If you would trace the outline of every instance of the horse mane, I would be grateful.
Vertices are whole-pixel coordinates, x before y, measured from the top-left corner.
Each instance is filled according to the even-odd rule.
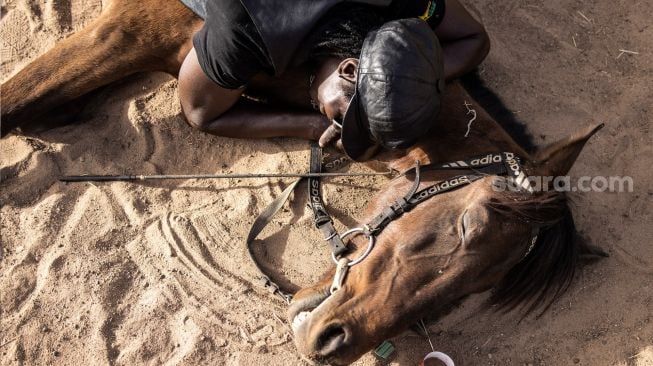
[[[524,310],[525,316],[540,308],[539,316],[544,313],[568,288],[574,277],[582,244],[578,238],[574,221],[567,195],[561,192],[549,191],[526,195],[522,193],[505,193],[497,197],[490,203],[490,207],[501,214],[519,218],[540,228],[534,245],[528,254],[507,273],[494,289],[489,301],[491,305],[495,305],[499,311],[507,312],[517,309]],[[533,137],[528,131],[525,124],[519,120],[498,95],[486,85],[477,71],[461,77],[461,83],[469,95],[478,102],[499,125],[529,154],[537,150]]]
[[[527,255],[509,271],[494,289],[489,304],[498,306],[498,310],[508,312],[516,309],[525,310],[524,317],[537,309],[541,309],[538,316],[542,315],[551,305],[558,298],[567,290],[574,277],[582,244],[578,238],[572,213],[569,207],[567,195],[561,192],[545,192],[533,194],[508,194],[491,202],[489,206],[497,212],[519,218],[540,228],[535,243]]]

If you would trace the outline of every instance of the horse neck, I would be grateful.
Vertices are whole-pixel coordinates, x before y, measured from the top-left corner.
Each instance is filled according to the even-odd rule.
[[[379,155],[379,160],[397,171],[404,171],[414,166],[416,161],[424,164],[464,159],[482,154],[509,151],[525,159],[530,157],[482,107],[470,97],[458,82],[449,85],[442,99],[442,107],[437,119],[437,122],[428,135],[418,141],[416,145],[404,152],[387,152]]]

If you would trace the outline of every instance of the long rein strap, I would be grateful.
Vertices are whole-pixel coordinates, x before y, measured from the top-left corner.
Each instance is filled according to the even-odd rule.
[[[313,211],[316,227],[323,233],[325,240],[330,244],[333,255],[338,256],[345,252],[346,248],[333,224],[333,220],[326,210],[322,197],[320,177],[326,175],[322,170],[323,165],[328,169],[336,169],[350,161],[347,157],[341,157],[323,164],[322,159],[322,151],[316,142],[311,142],[310,171],[308,176],[296,180],[292,183],[274,200],[261,212],[252,225],[246,241],[249,256],[259,273],[255,281],[261,286],[287,303],[292,299],[293,290],[280,285],[277,281],[273,280],[264,267],[258,260],[254,252],[254,242],[257,236],[271,221],[273,217],[281,208],[285,202],[289,199],[290,195],[304,179],[308,178],[308,191],[309,205]]]

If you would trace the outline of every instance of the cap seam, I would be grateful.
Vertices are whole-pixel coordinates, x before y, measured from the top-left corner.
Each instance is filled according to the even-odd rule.
[[[437,85],[437,84],[441,78],[437,78],[435,81],[429,81],[421,78],[417,78],[396,74],[381,73],[377,72],[371,73],[363,72],[359,72],[360,75],[375,75],[390,76],[395,78],[399,78],[407,80],[411,80],[421,82],[427,84],[433,84]]]

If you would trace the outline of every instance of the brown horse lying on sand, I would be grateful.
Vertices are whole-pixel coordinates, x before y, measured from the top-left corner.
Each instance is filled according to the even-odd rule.
[[[468,295],[494,288],[493,301],[509,309],[523,307],[528,311],[546,305],[570,284],[579,253],[596,251],[577,239],[573,220],[564,192],[495,191],[493,183],[502,178],[489,175],[466,186],[431,198],[389,224],[379,236],[373,250],[363,262],[351,268],[341,289],[328,296],[333,272],[328,273],[323,281],[296,294],[291,305],[289,316],[294,325],[296,343],[299,351],[309,359],[336,364],[351,363],[383,340],[399,334],[420,319]],[[202,24],[202,20],[178,1],[153,0],[135,1],[115,0],[85,29],[71,36],[31,63],[3,85],[2,107],[3,134],[16,127],[28,128],[41,115],[65,108],[65,104],[104,85],[141,71],[163,71],[175,75],[191,46],[190,37]],[[396,170],[408,170],[418,160],[423,163],[464,159],[488,153],[512,152],[521,158],[526,173],[531,176],[558,176],[567,174],[588,138],[600,128],[593,127],[529,155],[455,83],[448,87],[436,130],[403,156],[388,154],[379,157]],[[412,182],[409,176],[392,180],[371,202],[365,212],[363,223],[410,189]],[[459,174],[455,171],[430,171],[423,174],[420,188]],[[467,136],[467,109],[470,103],[478,114]],[[268,93],[285,90],[285,84],[264,85]],[[353,244],[364,248],[366,240],[360,236],[353,239]]]
[[[365,260],[350,269],[342,289],[328,296],[334,273],[330,271],[319,284],[300,290],[294,297],[288,313],[295,332],[295,341],[300,352],[312,359],[338,365],[351,363],[385,339],[395,336],[428,315],[446,308],[467,295],[494,289],[492,301],[507,310],[519,308],[528,312],[548,305],[569,286],[580,254],[606,255],[601,251],[579,239],[565,193],[542,189],[532,194],[526,191],[500,191],[494,188],[500,177],[489,175],[466,186],[430,198],[388,225],[376,239],[372,252]],[[602,125],[594,126],[542,149],[533,155],[527,153],[479,106],[469,96],[459,83],[449,85],[445,95],[437,129],[423,139],[403,157],[386,157],[385,161],[394,169],[405,171],[414,166],[416,159],[422,163],[455,161],[504,151],[513,152],[520,157],[527,176],[555,177],[566,175],[586,142]],[[361,220],[366,223],[412,188],[413,180],[403,177],[392,181],[371,200]],[[419,189],[460,174],[457,170],[423,172]],[[478,114],[466,138],[469,101]],[[358,235],[353,240],[361,250],[367,245],[366,239]]]

